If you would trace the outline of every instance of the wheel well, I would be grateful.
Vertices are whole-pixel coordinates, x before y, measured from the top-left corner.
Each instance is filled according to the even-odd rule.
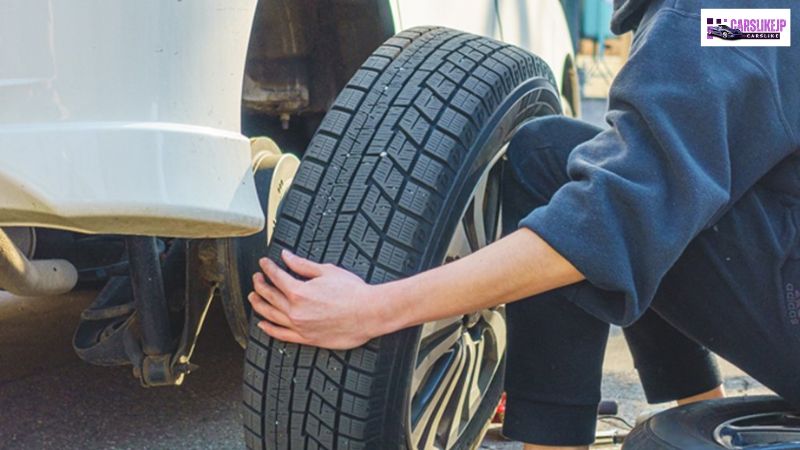
[[[248,134],[284,135],[279,130],[302,135],[295,137],[302,141],[307,140],[311,131],[344,85],[363,62],[379,45],[394,34],[394,29],[389,0],[261,0],[258,5],[254,18],[248,50],[242,98],[243,112],[243,133]],[[283,137],[275,136],[280,146]],[[293,124],[289,127],[290,118]]]

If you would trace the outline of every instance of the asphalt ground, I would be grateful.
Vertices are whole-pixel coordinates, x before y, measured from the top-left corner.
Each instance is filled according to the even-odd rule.
[[[80,292],[52,298],[21,299],[0,294],[0,449],[235,449],[243,447],[239,408],[243,352],[232,339],[219,304],[212,308],[195,353],[200,369],[188,376],[183,386],[171,388],[141,388],[126,367],[95,367],[80,361],[71,349],[71,338],[81,310],[90,302],[94,292]],[[621,333],[615,329],[608,346],[603,390],[604,398],[619,402],[621,415],[631,421],[649,408],[646,404]],[[728,390],[733,395],[764,393],[766,389],[724,361],[722,366]],[[519,449],[522,445],[501,440],[496,432],[490,432],[482,448],[489,449]]]
[[[86,364],[75,355],[71,347],[71,339],[81,311],[92,299],[94,292],[81,292],[53,298],[18,299],[0,295],[0,449],[243,449],[239,407],[240,403],[243,351],[232,339],[219,304],[212,310],[195,353],[200,369],[189,375],[182,386],[144,389],[133,376],[129,367],[99,367]]]

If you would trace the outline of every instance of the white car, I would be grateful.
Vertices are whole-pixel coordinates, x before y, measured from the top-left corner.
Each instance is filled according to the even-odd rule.
[[[344,353],[276,342],[252,327],[245,295],[258,257],[289,247],[310,258],[343,265],[371,282],[386,281],[455,259],[489,243],[500,234],[503,151],[514,130],[533,117],[557,113],[579,114],[579,97],[568,29],[558,0],[334,0],[330,1],[250,0],[7,0],[0,3],[0,254],[0,288],[28,297],[65,292],[84,279],[104,284],[94,303],[83,315],[73,345],[81,358],[100,365],[132,364],[143,386],[178,385],[192,368],[191,354],[209,303],[218,292],[237,341],[248,346],[244,385],[245,441],[250,448],[465,448],[479,442],[501,393],[506,321],[500,308],[400,332]],[[103,245],[86,250],[87,235],[99,235]],[[47,244],[68,238],[62,255]]]

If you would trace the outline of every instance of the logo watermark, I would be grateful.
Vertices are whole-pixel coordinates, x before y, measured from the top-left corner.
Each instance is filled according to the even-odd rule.
[[[791,9],[701,9],[701,46],[776,46],[789,47],[791,43]]]

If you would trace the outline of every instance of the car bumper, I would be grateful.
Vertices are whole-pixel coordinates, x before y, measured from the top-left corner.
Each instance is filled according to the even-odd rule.
[[[86,232],[194,237],[236,236],[253,233],[263,227],[264,220],[252,181],[249,141],[240,134],[240,108],[244,64],[256,0],[196,0],[183,2],[156,0],[6,0],[0,6],[0,148],[0,224],[52,227]]]
[[[210,128],[149,122],[145,123],[97,123],[17,127],[0,130],[0,222],[4,225],[29,225],[60,228],[84,232],[199,237],[245,235],[258,231],[263,225],[264,218],[256,197],[251,168],[249,141],[239,134]]]

